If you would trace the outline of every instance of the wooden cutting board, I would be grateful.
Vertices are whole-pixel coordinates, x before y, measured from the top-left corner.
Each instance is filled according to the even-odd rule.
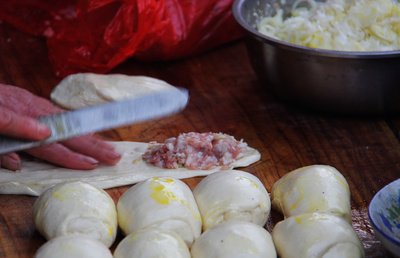
[[[313,113],[286,104],[270,95],[258,81],[250,66],[244,43],[239,41],[218,48],[198,56],[182,60],[163,62],[141,62],[131,59],[110,72],[132,75],[145,75],[164,80],[173,85],[187,88],[191,95],[190,103],[182,113],[163,119],[141,123],[105,132],[100,136],[117,141],[122,140],[143,142],[156,141],[161,142],[182,132],[223,132],[245,140],[250,146],[259,150],[262,156],[260,161],[253,165],[243,169],[259,177],[269,192],[276,181],[289,171],[306,165],[323,164],[334,166],[343,174],[349,183],[352,197],[352,207],[353,225],[364,245],[368,257],[384,257],[388,255],[374,235],[367,214],[367,207],[374,194],[385,185],[399,177],[400,166],[399,119],[395,117],[369,118],[331,116]],[[54,74],[47,57],[46,44],[43,39],[30,36],[17,31],[5,23],[0,24],[0,82],[25,88],[47,99],[51,91],[60,80]],[[3,195],[0,198],[0,257],[32,257],[45,240],[36,230],[32,222],[32,206],[36,198],[31,196]],[[106,190],[116,202],[130,185]],[[266,228],[270,231],[277,222],[283,218],[273,211]],[[202,177],[183,180],[193,189]],[[121,232],[111,250],[115,247],[122,237]]]

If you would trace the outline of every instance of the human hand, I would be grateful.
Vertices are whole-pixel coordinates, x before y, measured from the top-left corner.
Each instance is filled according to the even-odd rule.
[[[54,105],[46,99],[37,96],[23,89],[13,86],[0,84],[0,134],[32,140],[43,140],[50,136],[51,132],[46,126],[37,122],[34,118],[45,115],[64,112],[64,110]],[[24,151],[37,158],[42,159],[54,164],[73,169],[81,169],[88,170],[96,168],[100,162],[109,165],[113,165],[120,161],[121,155],[115,151],[113,146],[106,142],[92,135],[86,135],[57,143],[49,144]],[[17,170],[21,168],[21,161],[19,156],[15,153],[0,156],[0,166],[12,170]]]

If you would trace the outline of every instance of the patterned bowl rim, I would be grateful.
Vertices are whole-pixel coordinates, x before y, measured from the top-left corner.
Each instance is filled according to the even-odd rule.
[[[376,201],[379,197],[380,193],[387,190],[391,185],[398,184],[399,184],[400,187],[400,178],[396,180],[383,187],[382,189],[378,191],[372,199],[369,205],[368,210],[368,216],[371,223],[374,229],[375,230],[379,232],[380,234],[393,243],[398,246],[400,246],[400,240],[396,239],[389,235],[378,227],[378,226],[374,221],[373,217],[372,216],[372,208],[374,201]]]

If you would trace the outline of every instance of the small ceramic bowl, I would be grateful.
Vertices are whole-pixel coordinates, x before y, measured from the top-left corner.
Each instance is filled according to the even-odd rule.
[[[374,196],[369,205],[368,211],[368,215],[375,232],[376,237],[383,245],[390,252],[396,257],[400,257],[400,179],[399,179],[387,185],[383,188]]]

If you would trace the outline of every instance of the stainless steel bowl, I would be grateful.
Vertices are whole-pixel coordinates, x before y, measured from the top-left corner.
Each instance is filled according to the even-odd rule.
[[[362,114],[366,115],[392,113],[400,113],[400,51],[368,52],[349,52],[324,50],[305,47],[288,43],[269,37],[258,32],[257,27],[258,22],[262,17],[274,15],[279,8],[283,8],[286,15],[290,13],[291,7],[295,0],[235,0],[233,7],[233,13],[236,20],[248,33],[246,43],[249,57],[254,70],[260,80],[268,90],[283,99],[298,106],[320,111],[347,114]]]

